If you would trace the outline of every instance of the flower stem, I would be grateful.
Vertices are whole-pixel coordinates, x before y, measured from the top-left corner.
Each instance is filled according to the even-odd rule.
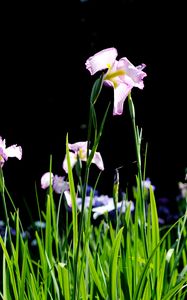
[[[134,136],[135,144],[136,156],[137,160],[138,178],[140,193],[140,212],[141,229],[142,237],[144,242],[145,248],[145,254],[147,258],[148,256],[148,250],[146,236],[146,218],[145,201],[143,193],[142,173],[141,166],[141,132],[140,134],[137,125],[136,127],[135,116],[135,111],[131,95],[129,92],[128,99],[129,109],[133,127]]]
[[[5,223],[7,228],[9,240],[10,240],[10,244],[12,245],[11,240],[12,240],[11,238],[11,234],[9,221],[9,217],[8,215],[6,202],[5,195],[5,188],[4,179],[3,172],[1,166],[0,167],[0,192],[2,197],[4,210],[5,216]]]

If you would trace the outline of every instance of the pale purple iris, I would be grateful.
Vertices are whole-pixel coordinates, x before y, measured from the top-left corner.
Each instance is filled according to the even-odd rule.
[[[65,191],[64,193],[66,200],[69,210],[73,209],[72,208],[72,200],[71,195],[69,191]],[[81,211],[82,205],[82,198],[78,197],[76,199],[76,204],[78,209]],[[90,198],[91,197],[87,196],[85,198],[85,208],[88,208],[90,204]]]
[[[69,143],[68,145],[70,152],[69,151],[71,167],[72,169],[75,165],[78,159],[81,161],[86,161],[87,159],[87,146],[88,142],[87,141],[85,142],[79,142],[72,144]],[[99,169],[103,171],[104,170],[104,166],[102,158],[100,153],[99,152],[95,152],[94,157],[93,155],[92,163],[96,164]],[[68,173],[67,156],[65,156],[65,158],[63,162],[63,169],[64,169],[66,173]],[[89,150],[89,154],[91,151],[92,150]]]
[[[7,161],[9,157],[15,157],[19,159],[20,161],[22,157],[22,150],[21,146],[17,146],[16,144],[8,147],[6,149],[6,143],[5,139],[3,140],[1,136],[0,139],[0,167],[4,167],[3,166],[5,162],[6,161]]]
[[[103,214],[113,212],[115,209],[114,201],[112,197],[110,197],[107,195],[101,195],[99,196],[94,196],[92,200],[92,206],[93,218],[96,219]],[[130,204],[130,210],[133,211],[134,209],[134,203],[131,201],[123,200],[117,203],[117,210],[122,213],[124,213]],[[64,193],[66,198],[67,204],[70,210],[72,207],[72,201],[71,196],[69,191],[65,191]],[[76,199],[77,208],[81,211],[82,207],[82,198],[78,197]],[[85,208],[88,208],[90,205],[90,198],[91,197],[87,196],[85,198]]]
[[[155,190],[156,187],[155,186],[151,184],[151,182],[150,178],[146,178],[146,180],[141,182],[143,183],[142,184],[145,189],[150,190],[151,185],[153,190]]]
[[[48,188],[51,184],[53,188],[53,189],[57,194],[61,194],[65,191],[69,190],[69,183],[64,180],[65,177],[63,176],[53,175],[53,173],[47,172],[41,177],[41,188],[44,189]]]
[[[97,71],[108,70],[104,76],[104,83],[114,88],[114,102],[113,115],[121,115],[123,112],[123,108],[124,102],[133,87],[137,87],[142,90],[144,86],[143,79],[147,74],[141,70],[145,69],[145,64],[142,64],[136,67],[125,57],[122,58],[118,61],[116,58],[118,54],[116,48],[107,48],[97,53],[89,58],[86,62],[86,67],[93,76]]]
[[[102,215],[106,213],[109,213],[115,210],[115,207],[113,198],[108,198],[108,203],[104,204],[105,205],[97,206],[92,208],[93,216],[94,220],[95,219]],[[133,211],[134,209],[134,203],[131,201],[123,200],[117,203],[117,210],[121,213],[125,213],[126,209],[130,206],[130,210]]]

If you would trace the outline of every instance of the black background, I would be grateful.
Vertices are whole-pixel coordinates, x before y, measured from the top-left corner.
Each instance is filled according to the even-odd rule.
[[[86,130],[84,126],[88,120],[89,97],[92,85],[96,77],[91,77],[89,73],[85,68],[85,62],[88,57],[105,48],[116,47],[120,58],[126,56],[135,65],[145,63],[147,76],[144,81],[145,86],[143,91],[136,89],[132,90],[132,95],[135,107],[138,126],[143,128],[143,136],[142,149],[144,153],[146,143],[148,143],[147,174],[155,185],[158,196],[165,196],[174,199],[178,192],[177,182],[184,179],[184,170],[187,165],[186,126],[186,75],[185,20],[183,16],[183,8],[178,4],[165,3],[163,7],[162,1],[119,0],[111,1],[87,0],[76,4],[72,1],[60,6],[49,4],[42,4],[35,6],[11,6],[2,10],[1,45],[1,78],[0,135],[7,140],[7,146],[17,143],[23,147],[23,158],[20,162],[15,159],[9,159],[3,168],[8,188],[15,200],[17,205],[21,207],[24,200],[34,210],[35,202],[35,182],[38,188],[41,204],[44,203],[44,195],[40,189],[40,179],[43,173],[49,169],[49,155],[53,155],[53,173],[63,176],[62,163],[65,153],[65,138],[68,131],[70,143],[86,139]],[[98,187],[102,193],[111,193],[115,167],[124,166],[120,170],[121,182],[121,189],[126,188],[128,181],[134,176],[135,162],[131,124],[129,119],[127,102],[125,103],[123,116],[112,116],[112,104],[105,127],[99,150],[104,158],[105,168]],[[104,89],[97,105],[100,119],[109,101],[113,102],[113,94],[111,90]]]

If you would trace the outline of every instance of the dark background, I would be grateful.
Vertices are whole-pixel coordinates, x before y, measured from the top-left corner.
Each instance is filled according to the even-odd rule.
[[[143,138],[142,147],[144,152],[146,143],[148,143],[147,170],[147,175],[156,186],[157,197],[169,197],[172,201],[178,193],[177,181],[184,181],[184,170],[187,166],[186,125],[186,75],[185,20],[183,16],[183,8],[178,4],[165,3],[163,7],[162,1],[120,0],[111,1],[91,0],[76,3],[70,2],[63,6],[42,4],[35,6],[10,6],[2,11],[1,44],[1,79],[0,134],[7,142],[7,146],[17,143],[23,147],[23,158],[20,162],[15,159],[10,159],[3,168],[7,185],[18,206],[22,207],[23,200],[34,210],[35,202],[35,182],[38,188],[41,204],[44,203],[44,195],[40,188],[40,179],[43,173],[49,170],[49,155],[53,155],[53,173],[63,176],[62,163],[65,153],[65,136],[69,131],[69,139],[71,143],[86,139],[86,126],[88,119],[89,97],[92,85],[96,77],[91,77],[89,73],[85,68],[85,62],[88,57],[105,48],[116,47],[119,54],[118,58],[126,56],[135,66],[145,62],[147,76],[144,81],[145,85],[144,91],[133,89],[132,95],[136,111],[137,125],[143,128]],[[111,194],[115,167],[124,166],[120,169],[121,189],[125,189],[128,183],[134,175],[135,167],[135,157],[132,138],[132,130],[129,118],[127,102],[124,106],[124,115],[112,117],[113,95],[112,90],[104,88],[97,105],[99,118],[107,106],[108,101],[112,101],[111,107],[99,149],[104,159],[105,168],[99,184],[100,192]]]

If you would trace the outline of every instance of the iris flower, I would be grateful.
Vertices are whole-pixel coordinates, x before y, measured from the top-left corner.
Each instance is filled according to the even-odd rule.
[[[5,162],[6,161],[7,161],[9,157],[15,157],[19,159],[20,161],[22,157],[22,150],[21,146],[17,146],[16,144],[8,147],[6,149],[6,143],[5,139],[3,140],[1,136],[0,139],[0,167],[4,167],[3,166]]]
[[[116,58],[118,54],[116,48],[107,48],[97,53],[89,58],[85,63],[86,67],[93,76],[97,71],[107,70],[104,76],[104,82],[105,84],[114,88],[114,102],[113,115],[121,115],[123,112],[123,105],[126,98],[130,92],[133,87],[137,87],[142,90],[144,86],[143,79],[147,74],[141,70],[145,69],[145,64],[142,64],[136,67],[125,57],[122,58],[118,61]]]
[[[146,178],[146,179],[147,180],[143,181],[142,182],[143,187],[147,190],[150,190],[150,186],[152,186],[152,188],[154,191],[156,187],[155,186],[151,184],[151,182],[150,178]]]
[[[69,184],[64,179],[65,177],[63,176],[53,175],[53,173],[50,174],[50,172],[46,172],[41,178],[41,188],[44,189],[48,188],[50,185],[50,180],[54,191],[58,194],[60,194],[64,192],[65,191],[69,190]]]
[[[107,204],[106,204],[100,206],[94,207],[92,209],[93,214],[93,218],[96,219],[100,216],[106,213],[109,213],[114,211],[115,209],[114,201],[113,198],[108,198],[110,199]],[[134,209],[134,203],[131,201],[121,200],[123,201],[118,202],[117,205],[117,210],[122,213],[125,213],[126,210],[129,205],[130,205],[130,210],[133,211]]]
[[[87,159],[87,146],[88,142],[87,141],[85,142],[79,142],[72,144],[69,143],[68,146],[70,151],[69,156],[70,154],[70,159],[71,167],[73,168],[75,165],[78,159],[82,161],[86,161]],[[93,155],[92,163],[96,164],[97,166],[100,170],[104,170],[104,166],[102,158],[100,153],[99,152],[95,152],[94,157]],[[67,156],[65,156],[65,158],[63,162],[63,169],[64,169],[66,173],[68,173]],[[89,154],[91,151],[92,150],[89,150]]]
[[[114,202],[113,198],[108,196],[109,195],[103,195],[99,196],[94,196],[92,200],[92,205],[93,219],[97,219],[100,216],[106,214],[104,213],[109,213],[114,212],[115,208]],[[125,212],[129,205],[130,205],[130,210],[133,211],[134,209],[134,203],[131,201],[123,200],[117,203],[117,208],[118,212],[125,213]],[[66,198],[67,204],[70,211],[72,208],[72,201],[71,196],[69,191],[65,191],[64,194]],[[78,197],[76,199],[77,208],[81,211],[82,207],[82,198]],[[86,196],[85,199],[85,208],[88,208],[90,204],[90,196]]]

